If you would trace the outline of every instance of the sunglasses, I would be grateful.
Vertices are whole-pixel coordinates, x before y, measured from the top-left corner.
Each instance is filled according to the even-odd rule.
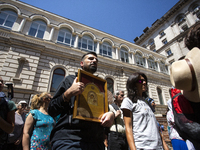
[[[0,80],[0,81],[3,85],[3,80]]]
[[[22,107],[27,107],[27,104],[21,104]]]
[[[140,79],[136,81],[139,83],[144,83],[144,80],[146,83],[146,80],[144,79]]]

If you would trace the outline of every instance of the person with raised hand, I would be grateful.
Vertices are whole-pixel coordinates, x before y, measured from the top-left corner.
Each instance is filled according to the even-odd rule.
[[[97,122],[88,121],[77,119],[72,119],[74,106],[75,97],[80,94],[84,91],[85,84],[81,82],[76,82],[78,81],[76,75],[69,75],[62,81],[49,105],[48,110],[49,114],[53,117],[60,116],[51,134],[51,142],[53,150],[67,150],[65,149],[72,150],[104,150],[105,148],[104,144],[105,132],[105,127],[109,127],[112,125],[114,118],[114,112],[107,112],[102,115],[101,119],[101,123]],[[88,52],[82,56],[80,64],[82,69],[92,74],[96,73],[98,62],[97,54],[94,52]]]

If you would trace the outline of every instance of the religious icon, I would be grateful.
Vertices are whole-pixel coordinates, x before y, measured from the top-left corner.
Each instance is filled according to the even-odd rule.
[[[85,85],[84,91],[80,95],[76,96],[76,98],[74,106],[73,118],[81,119],[85,120],[92,121],[100,122],[100,119],[102,115],[106,112],[108,112],[107,90],[107,84],[106,80],[102,79],[91,74],[85,71],[81,70],[79,70],[78,73],[78,80],[79,82],[83,82]]]

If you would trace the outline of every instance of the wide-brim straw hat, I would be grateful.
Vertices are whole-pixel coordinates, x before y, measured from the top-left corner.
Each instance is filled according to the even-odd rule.
[[[170,69],[170,79],[173,86],[178,89],[182,90],[182,94],[189,100],[193,102],[200,102],[200,49],[199,49],[195,47],[190,51],[187,54],[185,58],[185,59],[177,61],[173,63]]]

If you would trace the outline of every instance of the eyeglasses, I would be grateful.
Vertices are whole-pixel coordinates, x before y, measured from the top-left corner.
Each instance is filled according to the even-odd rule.
[[[0,80],[1,84],[3,84],[3,80]]]
[[[146,80],[144,79],[140,79],[136,82],[140,83],[144,83],[144,80],[146,83]]]

